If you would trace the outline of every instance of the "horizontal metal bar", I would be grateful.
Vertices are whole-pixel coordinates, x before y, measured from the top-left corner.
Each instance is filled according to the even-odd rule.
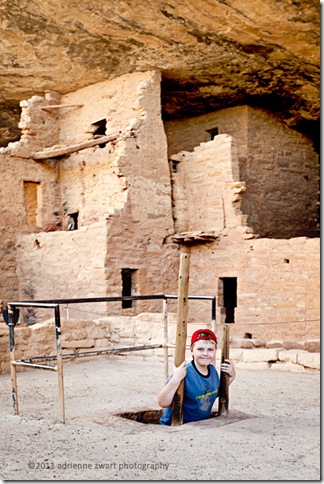
[[[82,352],[70,355],[63,355],[63,357],[74,356],[86,356],[92,354],[96,355],[97,354],[103,354],[114,353],[138,351],[149,349],[160,348],[162,348],[162,344],[156,344],[152,345],[146,345],[131,347],[116,348],[112,349],[102,350],[97,350],[85,352]]]
[[[162,293],[161,295],[131,296],[112,296],[108,297],[86,298],[65,299],[45,300],[17,301],[8,303],[13,306],[24,306],[28,305],[32,306],[36,306],[40,304],[44,305],[51,304],[70,304],[104,302],[122,301],[129,300],[151,300],[164,299],[165,297]],[[50,306],[43,306],[46,307],[52,307]]]
[[[215,299],[215,296],[211,296],[197,295],[188,295],[188,299],[205,300],[211,300]],[[178,297],[178,295],[164,295],[165,299],[177,299]]]
[[[53,371],[57,371],[57,367],[56,366],[44,365],[31,363],[23,361],[13,361],[15,360],[11,361],[11,364],[15,366],[26,366],[28,367],[39,368]]]
[[[8,304],[9,306],[18,307],[27,307],[34,306],[42,308],[54,308],[59,304],[56,302],[47,302],[25,301],[15,301],[13,302],[9,302]]]
[[[152,345],[146,345],[131,347],[116,348],[112,349],[100,350],[94,350],[76,353],[64,354],[62,356],[63,358],[78,357],[93,355],[105,354],[110,353],[117,353],[130,351],[138,351],[142,350],[158,348],[162,348],[164,346],[161,344],[154,344]],[[38,361],[48,361],[56,359],[56,356],[45,356],[43,357],[39,357],[29,358],[27,362]]]
[[[139,300],[148,300],[171,299],[176,299],[179,297],[176,294],[172,295],[157,294],[155,295],[149,295],[127,296],[112,296],[108,297],[88,298],[65,299],[47,300],[16,301],[7,303],[12,306],[17,307],[25,307],[30,306],[34,307],[53,308],[59,304],[75,304],[84,303],[107,302],[114,302],[130,300],[134,301]],[[188,299],[205,300],[211,300],[215,299],[215,296],[195,295],[188,295]]]

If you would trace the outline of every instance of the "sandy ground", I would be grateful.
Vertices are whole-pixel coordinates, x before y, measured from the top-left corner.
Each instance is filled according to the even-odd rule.
[[[0,377],[0,414],[1,430],[0,453],[0,478],[5,480],[210,480],[320,480],[320,375],[312,372],[294,373],[275,369],[257,370],[237,368],[237,377],[230,389],[230,415],[170,428],[158,425],[141,423],[114,416],[119,411],[135,411],[141,408],[158,409],[156,395],[164,383],[163,362],[132,356],[101,356],[88,361],[69,362],[64,364],[65,398],[67,423],[59,423],[57,376],[54,372],[31,369],[18,374],[20,416],[14,416],[12,408],[10,378],[7,374]]]

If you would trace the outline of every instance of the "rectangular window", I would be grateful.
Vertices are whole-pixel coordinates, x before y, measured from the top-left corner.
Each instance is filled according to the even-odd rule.
[[[92,123],[93,135],[94,138],[97,139],[101,137],[106,135],[106,129],[107,121],[106,119],[102,119],[94,123]],[[107,143],[102,143],[104,144],[99,144],[99,148],[103,148],[105,147]]]
[[[210,135],[212,141],[219,133],[218,127],[213,128],[205,131],[207,131]]]
[[[23,186],[24,192],[24,201],[26,216],[26,224],[29,226],[41,226],[41,186],[39,182],[25,181]]]
[[[223,322],[228,323],[235,323],[235,309],[237,306],[237,277],[225,277],[219,279],[219,287],[218,296],[219,304],[223,309],[223,313],[225,317]]]
[[[136,291],[136,281],[137,271],[138,270],[134,269],[124,268],[126,269],[122,269],[121,273],[122,277],[122,296],[131,296],[135,295]],[[131,300],[125,300],[123,301],[122,302],[122,308],[129,308],[133,307],[133,301]]]

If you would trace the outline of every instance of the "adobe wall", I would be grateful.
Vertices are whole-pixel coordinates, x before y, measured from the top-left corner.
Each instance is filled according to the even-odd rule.
[[[237,143],[228,135],[219,135],[212,141],[202,143],[191,152],[184,151],[171,156],[175,228],[176,232],[197,231],[213,232],[219,236],[226,235],[230,227],[241,227],[243,232],[253,232],[246,224],[247,217],[244,217],[240,209],[241,205],[242,195],[245,191],[245,184],[240,179]]]
[[[310,142],[306,137],[289,129],[265,111],[249,108],[248,113],[248,155],[245,166],[240,167],[241,171],[241,177],[246,183],[247,191],[242,206],[242,210],[249,215],[248,222],[261,237],[287,238],[304,236],[313,237],[319,236],[319,213],[318,209],[319,197],[319,159]]]
[[[226,134],[231,135],[236,141],[238,153],[240,180],[245,182],[247,189],[242,206],[242,211],[248,218],[248,223],[254,231],[262,237],[286,238],[304,236],[314,237],[319,236],[319,217],[318,204],[319,182],[319,161],[310,141],[304,136],[288,128],[277,120],[272,114],[260,109],[242,106],[222,110],[194,118],[169,121],[164,124],[168,140],[169,156],[182,151],[192,151],[198,145],[211,139],[209,130],[217,128],[219,135]]]
[[[237,338],[244,338],[246,333],[250,333],[251,337],[268,341],[275,340],[287,342],[302,343],[311,339],[320,339],[320,279],[319,275],[320,259],[320,239],[297,238],[288,240],[260,239],[243,240],[241,232],[234,229],[218,242],[191,249],[190,293],[208,292],[216,295],[218,303],[216,322],[224,322],[224,311],[221,305],[221,294],[219,290],[219,278],[232,277],[237,278],[237,307],[235,311],[235,322],[230,333]],[[206,311],[205,318],[210,316]],[[204,318],[202,311],[199,316]]]
[[[19,282],[16,267],[17,252],[20,248],[17,244],[17,234],[37,233],[41,231],[56,230],[60,224],[59,211],[60,203],[57,179],[57,167],[55,163],[39,164],[30,159],[31,148],[24,142],[19,143],[13,143],[7,148],[0,150],[1,178],[0,238],[0,299],[5,301],[17,299],[19,295]],[[24,182],[34,182],[39,188],[38,196],[41,201],[41,205],[38,210],[38,222],[41,226],[31,226],[27,224],[27,216],[24,192]],[[34,106],[40,101],[32,99],[30,104]]]
[[[4,280],[1,291],[3,299],[51,299],[117,295],[122,296],[121,268],[129,268],[137,272],[133,291],[140,294],[173,292],[176,288],[178,257],[178,246],[165,243],[165,238],[173,232],[170,178],[167,156],[167,144],[161,117],[160,94],[160,74],[156,72],[129,74],[115,80],[97,84],[63,96],[50,92],[44,98],[38,97],[23,103],[21,127],[23,131],[22,140],[4,150],[1,156],[10,162],[5,171],[8,178],[8,192],[4,196],[5,205],[10,205],[10,190],[14,189],[16,196],[13,211],[16,215],[17,251],[13,255],[8,276],[13,278],[11,292]],[[118,134],[117,140],[102,147],[96,146],[61,157],[35,161],[30,158],[33,153],[45,149],[49,152],[56,148],[69,146],[93,139],[96,122],[105,120],[105,135]],[[44,195],[40,202],[43,217],[41,227],[26,227],[26,215],[21,186],[25,179],[38,182]],[[78,212],[78,230],[67,231],[70,212]],[[11,181],[13,166],[17,167],[16,187]],[[106,314],[102,306],[88,310]],[[68,106],[60,109],[54,109],[57,104]],[[29,311],[29,322],[36,311]],[[142,307],[155,306],[146,302]],[[137,302],[137,311],[141,304]]]
[[[239,178],[239,159],[235,143],[230,136],[219,135],[212,141],[202,144],[190,152],[183,151],[171,158],[177,158],[176,171],[172,173],[175,201],[175,207],[183,205],[185,197],[187,210],[179,214],[176,210],[178,230],[204,231],[208,232],[214,230],[219,239],[213,242],[197,243],[191,246],[190,278],[189,293],[194,294],[214,294],[218,298],[217,321],[224,322],[224,310],[222,302],[221,279],[228,278],[237,278],[237,307],[235,311],[235,323],[232,327],[233,337],[243,338],[247,332],[254,338],[263,338],[267,341],[275,339],[294,342],[299,345],[309,339],[318,339],[320,332],[320,273],[320,242],[318,238],[301,237],[288,239],[275,239],[257,238],[242,212],[241,208],[248,190],[244,190],[244,184]],[[200,312],[190,317],[194,320],[208,321],[209,315],[205,309],[201,308]],[[222,198],[222,204],[217,202]],[[203,194],[200,187],[204,187]]]
[[[217,241],[192,245],[189,293],[194,294],[216,295],[218,299],[217,322],[224,321],[220,283],[223,277],[237,278],[237,305],[232,335],[242,339],[247,332],[254,337],[295,341],[319,338],[319,239],[306,237],[313,227],[317,188],[315,155],[307,140],[296,133],[285,129],[266,113],[246,107],[233,108],[198,119],[165,124],[171,150],[182,149],[172,153],[169,167],[167,153],[167,141],[161,118],[160,93],[160,75],[154,71],[129,75],[82,89],[64,96],[51,92],[24,102],[21,125],[23,131],[22,140],[0,151],[4,184],[2,206],[7,207],[1,218],[1,246],[4,256],[1,260],[1,299],[50,299],[122,295],[122,269],[131,269],[136,274],[131,294],[177,293],[179,246],[172,241],[174,233],[207,231],[216,235]],[[121,134],[115,142],[82,150],[64,157],[33,161],[30,152],[71,145],[93,139],[96,122],[106,120],[105,134]],[[135,302],[132,308],[122,309],[121,303],[69,308],[74,318],[117,314],[132,316],[142,311],[160,311],[160,302]],[[41,195],[39,199],[40,225],[28,226],[23,181],[37,182]],[[194,305],[189,313],[189,321],[196,324],[210,321],[209,306]],[[219,134],[211,141],[199,138],[216,125],[220,131],[224,129],[230,134]],[[77,230],[68,231],[68,212],[79,212]],[[268,236],[270,224],[275,229],[270,238],[257,238],[261,221]],[[61,103],[75,106],[51,111],[42,108]],[[24,312],[26,322],[34,322],[37,311]],[[300,200],[296,200],[296,189],[301,186]],[[288,237],[301,231],[303,236]]]

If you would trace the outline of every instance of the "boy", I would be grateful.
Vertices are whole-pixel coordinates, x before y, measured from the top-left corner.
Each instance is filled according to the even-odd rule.
[[[184,378],[183,419],[183,423],[205,419],[210,417],[212,407],[218,395],[218,390],[220,382],[218,373],[213,364],[217,347],[217,338],[213,331],[206,329],[201,329],[194,332],[191,339],[191,352],[194,359],[188,363],[184,361],[179,367],[175,368],[173,374],[157,397],[158,404],[163,408],[167,408],[159,422],[164,425],[171,425],[172,415],[172,402],[175,394],[182,379]],[[229,375],[229,384],[231,384],[235,377],[235,370],[233,365],[230,360],[226,360],[221,365],[221,370]]]

